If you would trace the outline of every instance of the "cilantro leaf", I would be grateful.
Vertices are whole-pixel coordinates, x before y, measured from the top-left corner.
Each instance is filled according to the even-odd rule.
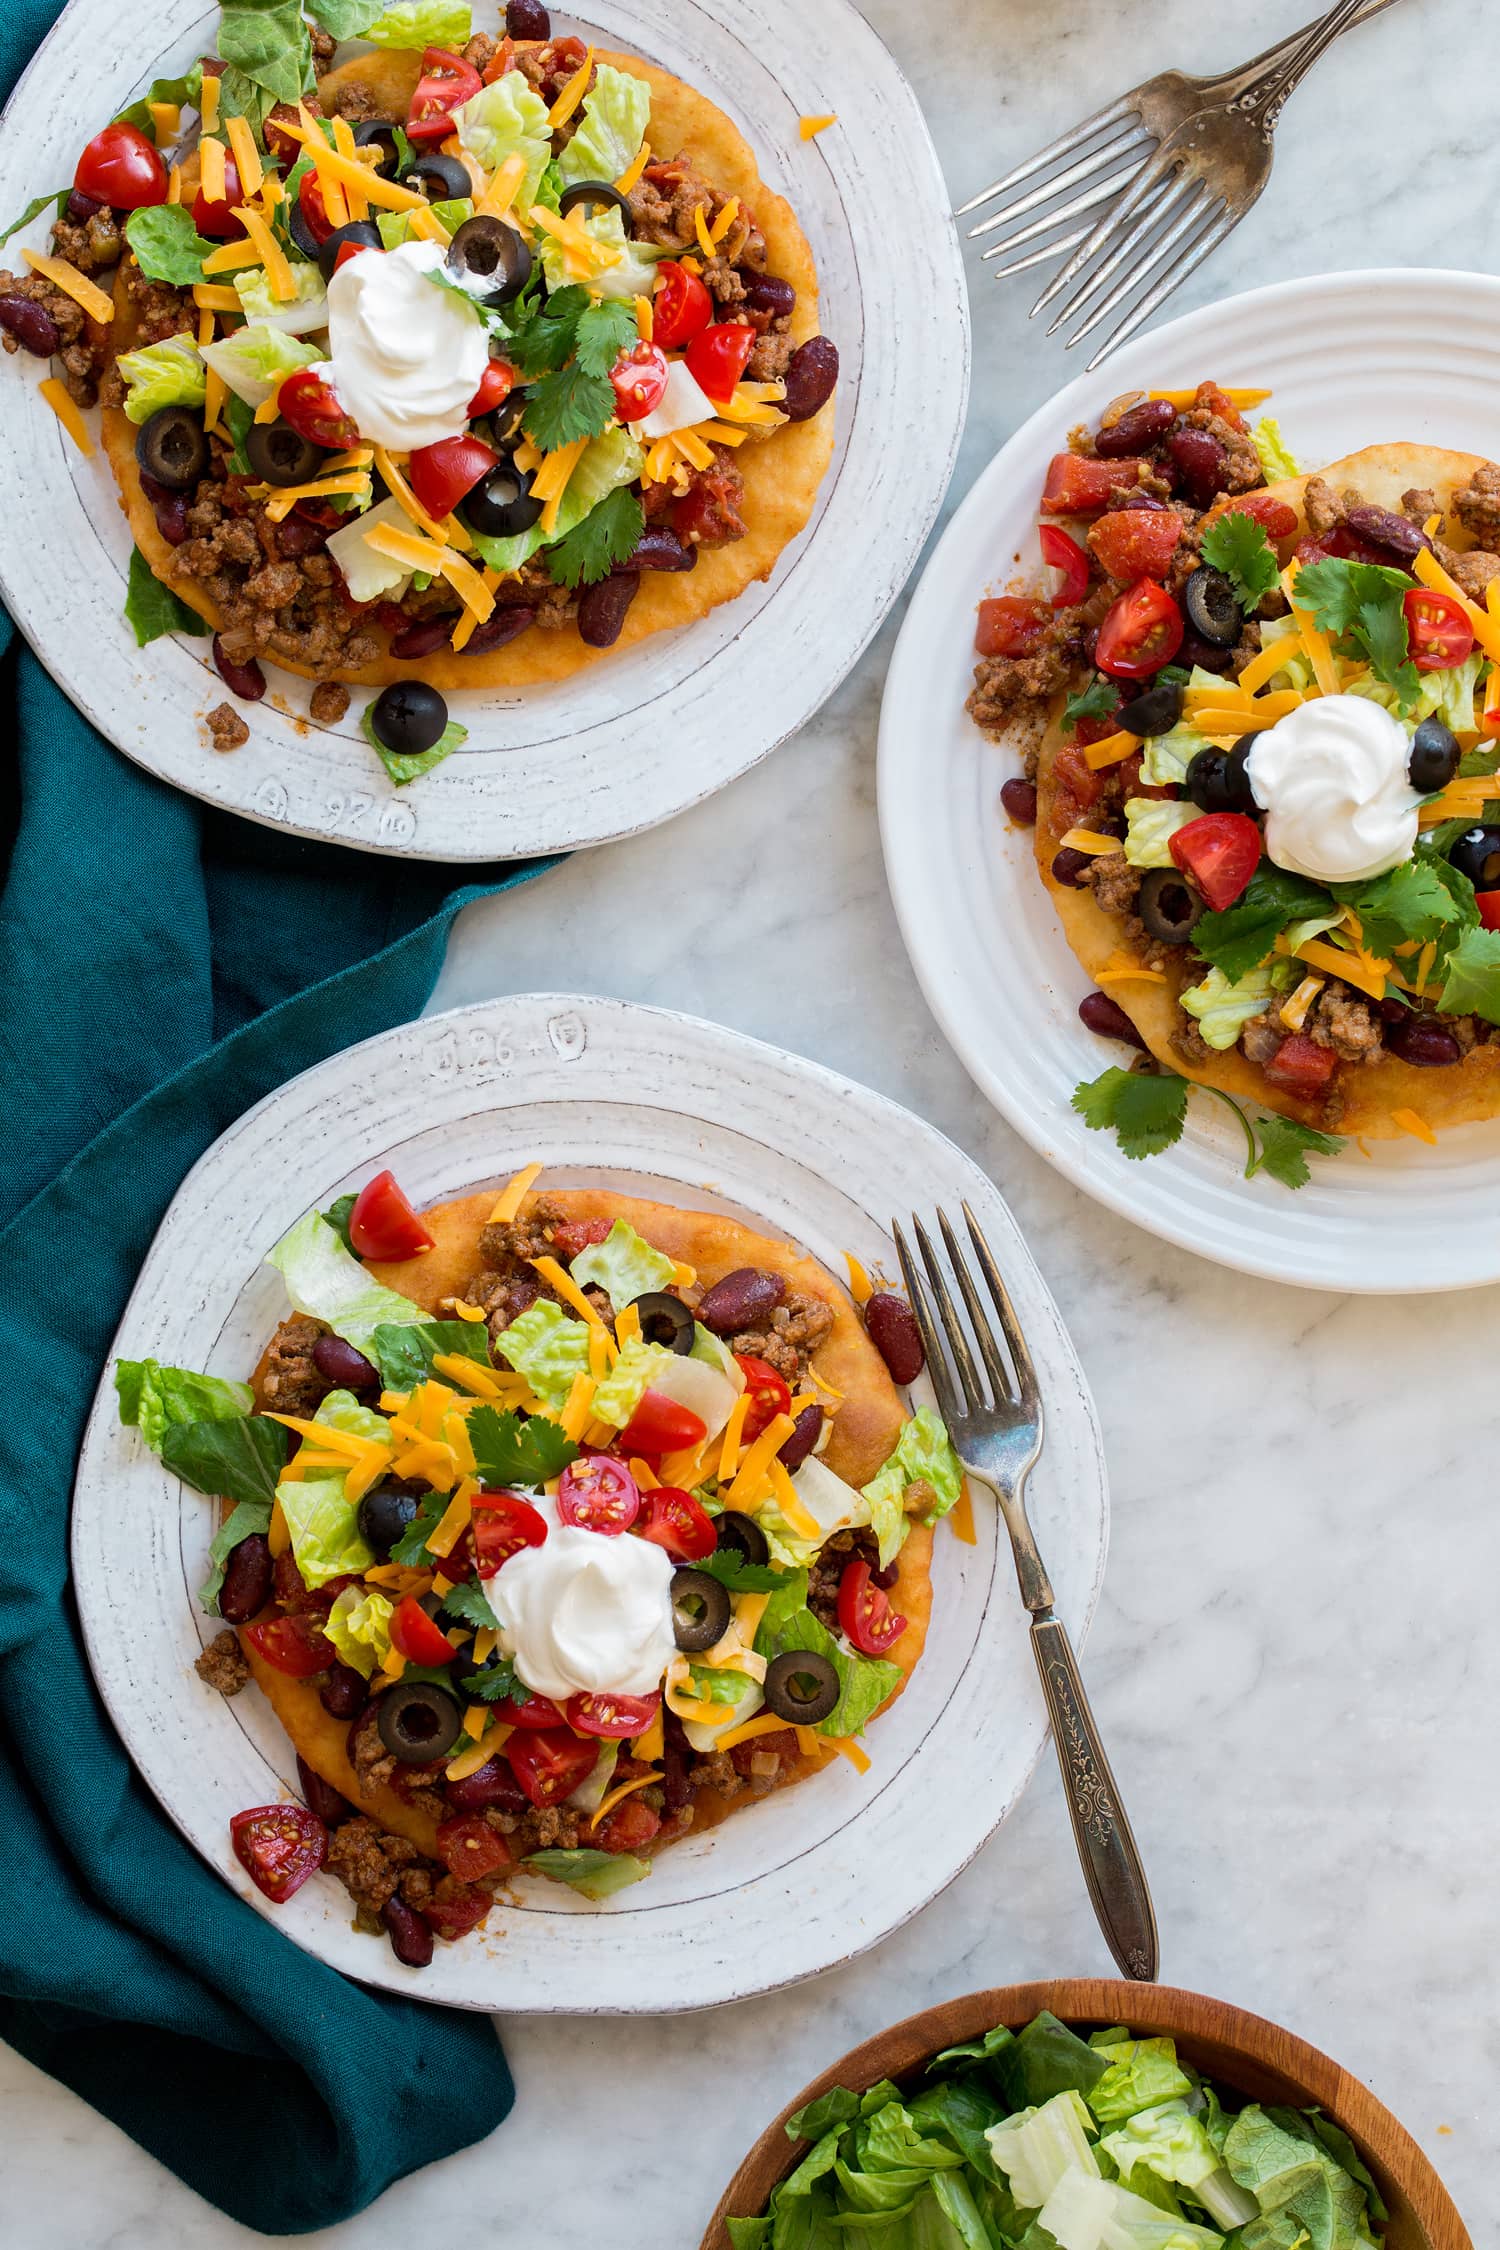
[[[466,1677],[462,1681],[463,1690],[477,1702],[491,1703],[508,1699],[517,1685],[514,1664],[509,1658],[504,1658]]]
[[[1337,1154],[1345,1144],[1340,1138],[1303,1125],[1295,1120],[1277,1115],[1268,1115],[1255,1120],[1260,1142],[1259,1154],[1247,1165],[1245,1177],[1252,1177],[1258,1171],[1264,1171],[1291,1190],[1309,1183],[1310,1175],[1305,1159],[1308,1153],[1327,1155]]]
[[[1083,719],[1104,719],[1118,709],[1121,699],[1120,689],[1103,675],[1097,674],[1086,689],[1068,696],[1064,707],[1063,722],[1068,729],[1075,729]]]
[[[1492,743],[1463,753],[1460,758],[1457,778],[1472,778],[1495,774],[1500,767],[1500,743]]]
[[[1377,677],[1397,690],[1404,708],[1412,706],[1419,691],[1419,677],[1410,659],[1409,636],[1403,601],[1414,582],[1405,571],[1338,558],[1329,558],[1304,566],[1296,581],[1295,606],[1310,613],[1316,626],[1345,640],[1353,653],[1368,660]]]
[[[562,369],[573,350],[578,323],[591,304],[586,288],[571,286],[551,294],[542,306],[531,309],[509,329],[506,355],[521,374],[529,379]]]
[[[445,1614],[477,1628],[496,1629],[499,1625],[482,1582],[478,1578],[451,1586],[442,1598],[442,1607]]]
[[[1448,1014],[1474,1013],[1491,1023],[1500,1024],[1500,932],[1473,925],[1465,929],[1447,957],[1445,978],[1439,1005]]]
[[[448,1497],[434,1491],[423,1496],[418,1505],[417,1515],[390,1551],[389,1561],[412,1568],[431,1568],[436,1560],[427,1548],[427,1537],[436,1528],[449,1503]]]
[[[574,350],[578,363],[590,374],[606,376],[621,352],[638,339],[633,307],[617,300],[602,300],[592,304],[579,317],[576,325]]]
[[[716,1579],[731,1592],[770,1592],[787,1583],[787,1573],[767,1565],[751,1564],[740,1550],[726,1546],[693,1563],[693,1568]]]
[[[1385,957],[1404,942],[1424,943],[1438,937],[1446,926],[1464,919],[1462,908],[1432,863],[1414,858],[1368,883],[1332,886],[1335,898],[1352,908],[1359,918],[1366,950]]]
[[[1180,1137],[1185,1119],[1188,1081],[1174,1074],[1135,1073],[1111,1066],[1094,1081],[1081,1083],[1075,1090],[1070,1103],[1091,1129],[1113,1128],[1123,1154],[1135,1161],[1168,1148]]]
[[[626,563],[635,551],[645,527],[644,511],[639,497],[627,487],[619,487],[602,499],[567,536],[545,550],[542,556],[554,581],[568,587],[595,583],[607,577],[615,566]]]
[[[1249,514],[1232,510],[1216,518],[1204,532],[1199,546],[1203,561],[1230,578],[1243,608],[1254,611],[1263,597],[1279,583],[1279,563],[1262,526]]]
[[[606,376],[591,374],[576,360],[554,372],[542,377],[531,390],[523,422],[525,433],[542,452],[551,452],[578,439],[600,434],[613,416],[615,397],[613,388]]]
[[[1276,937],[1290,922],[1329,911],[1332,896],[1325,888],[1263,860],[1239,901],[1225,911],[1205,911],[1193,929],[1192,946],[1210,966],[1218,967],[1232,983],[1260,964],[1272,949]]]
[[[557,1425],[541,1415],[525,1419],[511,1409],[503,1413],[488,1405],[474,1409],[468,1417],[467,1428],[480,1481],[490,1486],[542,1486],[578,1457],[579,1449]]]

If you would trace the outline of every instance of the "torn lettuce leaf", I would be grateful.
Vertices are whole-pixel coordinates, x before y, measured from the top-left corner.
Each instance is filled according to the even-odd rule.
[[[539,183],[551,156],[551,134],[547,107],[519,70],[508,70],[452,112],[454,126],[465,152],[491,174],[512,154],[522,155],[526,168],[514,202],[524,212],[536,203]]]
[[[676,1273],[676,1262],[651,1246],[626,1220],[616,1218],[605,1241],[585,1247],[570,1263],[570,1276],[581,1287],[596,1286],[604,1290],[616,1315],[642,1294],[665,1291]]]
[[[1124,807],[1128,831],[1123,846],[1124,856],[1130,866],[1138,868],[1172,868],[1175,864],[1169,846],[1170,838],[1181,828],[1202,817],[1200,808],[1187,800],[1130,798]]]
[[[275,1492],[290,1534],[292,1551],[304,1584],[315,1588],[338,1576],[364,1573],[377,1557],[358,1529],[358,1506],[346,1497],[346,1471],[323,1470],[300,1478],[283,1478]],[[360,1405],[348,1391],[333,1391],[323,1400],[311,1420],[392,1447],[391,1427],[384,1417]]]
[[[114,1377],[122,1424],[137,1427],[152,1450],[160,1454],[168,1425],[237,1419],[251,1414],[255,1400],[250,1385],[163,1365],[152,1357],[139,1361],[117,1360]]]
[[[296,1223],[269,1254],[266,1262],[280,1272],[294,1310],[321,1321],[369,1358],[375,1332],[382,1325],[425,1325],[430,1316],[410,1299],[378,1282],[345,1246],[338,1232],[315,1210]]]
[[[1278,992],[1285,990],[1295,973],[1289,961],[1279,960],[1272,964],[1252,969],[1235,981],[1228,980],[1221,969],[1213,966],[1201,982],[1179,994],[1180,1006],[1197,1020],[1205,1044],[1219,1052],[1233,1048],[1246,1022],[1265,1011]]]
[[[562,1410],[576,1377],[589,1369],[588,1326],[549,1299],[538,1299],[503,1330],[494,1347],[503,1359],[527,1380],[534,1395],[554,1412]]]
[[[872,1480],[862,1490],[870,1509],[870,1520],[878,1535],[880,1568],[887,1567],[904,1543],[909,1527],[904,1503],[907,1487],[918,1480],[931,1486],[935,1500],[920,1520],[935,1524],[953,1508],[962,1492],[963,1472],[941,1419],[932,1408],[923,1405],[905,1425],[895,1448]]]
[[[390,1621],[395,1604],[375,1589],[351,1586],[340,1589],[322,1629],[338,1651],[341,1661],[368,1678],[384,1665],[390,1649]]]
[[[160,410],[169,406],[202,407],[206,396],[206,372],[202,356],[190,338],[178,335],[119,356],[117,367],[126,384],[124,411],[131,422],[141,426]]]
[[[629,169],[639,152],[649,124],[651,103],[650,88],[645,80],[601,63],[596,69],[594,83],[583,104],[576,129],[557,158],[558,173],[565,187],[583,181],[613,182]]]

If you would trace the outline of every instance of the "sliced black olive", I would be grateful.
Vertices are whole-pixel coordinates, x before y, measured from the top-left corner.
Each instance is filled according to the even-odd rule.
[[[1409,760],[1408,772],[1411,787],[1425,795],[1443,791],[1457,774],[1460,758],[1460,747],[1452,731],[1437,717],[1429,717],[1420,723],[1414,733]]]
[[[401,184],[420,194],[429,202],[450,201],[469,198],[473,191],[472,182],[466,167],[458,160],[438,152],[426,152],[414,158],[400,177]]]
[[[466,284],[486,283],[481,302],[489,306],[501,306],[516,297],[527,283],[533,266],[530,248],[515,228],[492,216],[480,215],[465,221],[454,234],[445,259],[449,270]]]
[[[665,1346],[668,1350],[681,1356],[690,1356],[693,1346],[695,1324],[693,1314],[680,1299],[666,1292],[648,1292],[634,1301],[640,1320],[640,1333],[644,1341]]]
[[[769,1546],[766,1536],[754,1519],[738,1510],[726,1510],[715,1519],[718,1551],[738,1551],[751,1566],[764,1566],[769,1560]]]
[[[815,1725],[828,1717],[837,1705],[841,1690],[838,1672],[829,1658],[810,1650],[792,1650],[774,1658],[768,1666],[763,1685],[764,1704],[776,1716],[796,1725]]]
[[[332,279],[337,268],[340,254],[347,245],[356,245],[363,248],[382,249],[383,243],[378,226],[372,220],[352,222],[333,230],[318,248],[317,261],[325,285]]]
[[[284,213],[288,230],[295,245],[305,258],[316,261],[320,246],[319,238],[314,234],[309,224],[298,194],[294,194],[280,205],[280,209]]]
[[[461,1731],[461,1714],[457,1700],[432,1682],[401,1683],[385,1691],[377,1701],[378,1730],[386,1750],[403,1763],[427,1764],[447,1754]]]
[[[166,407],[153,414],[140,429],[136,442],[136,456],[140,467],[158,483],[172,491],[190,490],[204,474],[208,466],[209,449],[202,418],[181,405]]]
[[[716,1579],[706,1572],[685,1568],[674,1572],[670,1588],[675,1642],[680,1651],[698,1652],[713,1648],[722,1637],[730,1622],[731,1606],[728,1590]]]
[[[418,755],[438,743],[448,724],[447,704],[438,691],[420,680],[399,681],[385,688],[371,709],[370,724],[380,743],[390,752],[401,755]]]
[[[1186,782],[1188,796],[1205,813],[1241,812],[1255,817],[1261,809],[1254,798],[1246,765],[1249,750],[1257,736],[1247,735],[1228,752],[1212,748],[1197,753],[1189,763]]]
[[[292,428],[283,418],[268,424],[251,423],[245,435],[245,451],[256,474],[268,484],[286,487],[302,484],[315,476],[324,457],[321,449]]]
[[[358,1525],[360,1536],[384,1559],[416,1517],[419,1504],[416,1495],[394,1483],[388,1483],[371,1489],[359,1504]]]
[[[1122,705],[1118,714],[1120,727],[1141,737],[1157,736],[1171,732],[1182,716],[1183,692],[1181,683],[1159,679],[1141,695]]]
[[[1478,892],[1500,887],[1500,826],[1475,826],[1464,834],[1453,844],[1448,853],[1449,862],[1472,883]]]
[[[1188,623],[1199,636],[1215,648],[1232,648],[1243,630],[1243,614],[1232,582],[1225,574],[1206,565],[1201,565],[1191,575],[1184,590],[1183,604]]]
[[[512,389],[493,411],[489,419],[494,442],[498,445],[505,445],[517,435],[529,402],[529,393],[524,387]]]
[[[559,214],[566,219],[578,207],[601,208],[613,207],[619,210],[628,235],[632,215],[628,200],[617,188],[606,182],[584,180],[569,186],[559,198]]]
[[[1185,945],[1205,908],[1204,899],[1175,867],[1148,869],[1141,883],[1136,910],[1148,934],[1164,944]]]
[[[352,131],[356,147],[377,146],[381,153],[375,169],[380,176],[394,180],[400,163],[400,149],[393,123],[377,119],[369,119],[355,125]]]
[[[469,492],[462,504],[461,513],[470,528],[486,536],[511,538],[531,529],[543,514],[543,504],[534,500],[531,493],[532,475],[519,471],[511,461],[503,461]]]

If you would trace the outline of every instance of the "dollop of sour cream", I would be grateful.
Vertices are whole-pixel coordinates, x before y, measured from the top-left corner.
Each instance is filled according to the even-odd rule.
[[[1270,859],[1284,869],[1327,883],[1366,880],[1397,866],[1411,855],[1417,837],[1420,796],[1407,777],[1410,748],[1407,732],[1391,714],[1366,697],[1335,695],[1309,699],[1258,736],[1245,764],[1254,799],[1266,810],[1265,845]]]
[[[415,238],[385,253],[369,252],[347,259],[327,285],[330,364],[323,372],[344,410],[354,419],[361,437],[392,449],[415,450],[462,433],[467,428],[467,409],[478,388],[489,358],[486,328],[457,296],[426,278],[445,263],[440,245]]]
[[[544,1501],[533,1501],[548,1518],[548,1536],[541,1546],[519,1550],[486,1585],[503,1643],[527,1688],[560,1702],[573,1694],[607,1691],[643,1697],[656,1691],[676,1650],[669,1588],[674,1566],[662,1547],[628,1534],[612,1536],[561,1523]]]

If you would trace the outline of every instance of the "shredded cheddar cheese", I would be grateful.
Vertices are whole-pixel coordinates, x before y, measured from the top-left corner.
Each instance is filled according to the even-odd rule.
[[[77,404],[68,393],[60,378],[48,377],[39,384],[40,394],[71,439],[86,458],[94,455],[95,447]]]
[[[55,257],[24,248],[21,255],[28,267],[76,302],[88,316],[101,323],[113,320],[114,307],[112,298],[70,264]]]
[[[820,113],[799,117],[799,136],[807,142],[837,122],[837,113]]]
[[[1390,1113],[1392,1121],[1404,1132],[1432,1146],[1437,1146],[1437,1136],[1433,1129],[1420,1115],[1410,1108],[1397,1108]]]

